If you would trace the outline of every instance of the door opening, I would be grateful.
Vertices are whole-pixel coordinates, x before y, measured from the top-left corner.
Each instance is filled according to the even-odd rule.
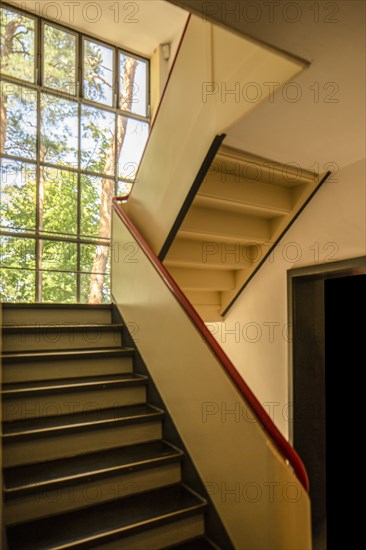
[[[313,550],[325,550],[331,547],[331,539],[335,538],[334,530],[338,529],[340,512],[336,489],[338,482],[333,477],[337,464],[346,462],[346,448],[343,444],[339,427],[340,413],[351,409],[351,370],[355,357],[362,357],[363,338],[357,338],[357,325],[354,321],[356,312],[360,310],[366,287],[366,257],[341,262],[289,271],[289,313],[292,330],[291,368],[292,390],[290,398],[294,409],[292,432],[293,445],[302,458],[309,474],[312,511]],[[343,368],[339,367],[341,357],[349,358]]]

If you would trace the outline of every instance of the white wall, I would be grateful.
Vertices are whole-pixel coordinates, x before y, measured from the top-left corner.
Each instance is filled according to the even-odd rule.
[[[189,15],[188,12],[181,11],[179,14],[180,16],[180,25],[165,43],[170,44],[170,56],[168,60],[164,59],[162,49],[163,43],[159,44],[155,49],[150,58],[151,88],[151,116],[153,120],[157,111],[158,106],[176,56]]]
[[[215,325],[211,324],[210,328],[257,397],[265,406],[285,436],[288,436],[289,423],[287,419],[288,389],[289,384],[288,369],[287,309],[287,270],[330,260],[325,260],[326,255],[333,253],[332,261],[366,255],[366,225],[365,160],[361,160],[344,168],[322,187],[280,243],[272,258],[267,260],[228,313],[224,323]],[[318,247],[313,243],[319,243],[319,260],[316,256]],[[267,323],[277,323],[276,327]],[[298,261],[294,261],[298,255]]]

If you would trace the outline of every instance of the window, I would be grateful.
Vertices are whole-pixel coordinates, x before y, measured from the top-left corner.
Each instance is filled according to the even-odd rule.
[[[0,90],[1,96],[0,169],[0,300],[14,302],[82,302],[96,303],[109,302],[111,197],[129,192],[137,171],[149,133],[149,61],[143,58],[13,7],[2,4],[0,8],[1,52]]]

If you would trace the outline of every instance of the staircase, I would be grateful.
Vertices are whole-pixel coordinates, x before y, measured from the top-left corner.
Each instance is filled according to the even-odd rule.
[[[228,146],[221,146],[204,181],[195,197],[165,258],[164,263],[175,280],[199,313],[205,322],[222,321],[224,316],[237,297],[269,254],[284,254],[281,250],[276,252],[275,248],[281,238],[325,179],[314,172],[291,165],[286,165],[246,153]]]
[[[138,550],[147,549],[178,548],[191,549],[218,548],[205,535],[205,517],[208,502],[183,482],[181,468],[185,457],[184,452],[163,438],[165,412],[147,401],[149,378],[133,371],[135,349],[123,346],[120,323],[112,322],[112,306],[58,305],[8,305],[3,306],[2,400],[3,418],[4,515],[9,550],[29,550],[83,548]]]

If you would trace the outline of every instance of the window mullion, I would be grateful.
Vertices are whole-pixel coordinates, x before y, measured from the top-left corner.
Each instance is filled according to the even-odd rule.
[[[82,106],[81,102],[82,94],[82,74],[83,52],[82,35],[78,34],[76,58],[76,77],[77,81],[76,86],[76,96],[78,103],[78,164],[77,187],[77,237],[78,241],[77,246],[77,302],[80,303],[81,299],[81,276],[80,272],[81,268],[81,246],[80,242],[81,232],[81,172],[80,174],[81,166],[81,116]]]
[[[41,96],[40,87],[37,91],[37,123],[36,146],[36,221],[36,239],[35,243],[36,261],[35,288],[36,286],[36,302],[42,302],[42,273],[41,269],[42,265],[42,244],[40,238],[41,225],[40,208],[40,188],[41,168],[40,164],[41,138]],[[42,35],[42,21],[38,18],[36,25],[36,32],[35,36],[36,46],[36,80],[35,84],[39,87],[41,86],[42,82]]]

